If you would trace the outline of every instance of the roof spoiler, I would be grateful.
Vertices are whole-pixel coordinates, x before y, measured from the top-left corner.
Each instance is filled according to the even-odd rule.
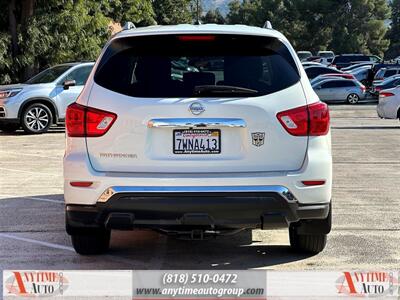
[[[273,29],[271,22],[268,20],[266,21],[265,22],[263,26],[263,28],[268,29]]]

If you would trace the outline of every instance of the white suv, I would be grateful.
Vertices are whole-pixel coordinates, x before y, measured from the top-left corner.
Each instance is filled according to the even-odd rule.
[[[289,228],[291,246],[297,250],[316,253],[322,251],[331,228],[331,197],[332,165],[328,107],[315,94],[295,52],[285,37],[275,30],[236,25],[179,25],[175,26],[158,26],[128,30],[115,35],[107,44],[95,65],[77,102],[68,107],[66,116],[67,140],[64,167],[66,214],[66,227],[76,251],[81,254],[93,254],[105,252],[109,247],[111,230],[151,229],[192,239],[202,239],[212,235],[226,234],[246,229],[264,229]]]

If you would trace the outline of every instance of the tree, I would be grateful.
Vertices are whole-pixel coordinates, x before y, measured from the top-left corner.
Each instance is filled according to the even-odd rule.
[[[388,46],[388,41],[385,37],[386,29],[383,21],[388,17],[389,9],[386,0],[246,0],[242,2],[235,0],[229,6],[228,22],[232,24],[244,24],[260,26],[267,20],[271,20],[272,26],[285,34],[297,50],[310,50],[314,51],[330,49],[338,53],[351,52],[361,52],[382,55]]]
[[[319,50],[325,50],[331,39],[332,31],[332,26],[329,25],[329,17],[332,10],[331,1],[321,0],[285,0],[282,4],[282,16],[289,16],[285,18],[282,17],[282,21],[277,25],[292,43],[297,50],[310,50],[315,52]]]
[[[208,23],[223,24],[225,23],[225,19],[220,12],[218,8],[214,10],[209,10],[206,14],[202,19],[203,23]]]
[[[142,26],[153,25],[156,23],[154,19],[155,16],[153,8],[153,2],[150,0],[115,0],[111,1],[96,1],[101,4],[101,9],[107,17],[111,18],[115,22],[119,23],[124,24],[129,21]]]
[[[389,31],[388,32],[387,37],[390,41],[390,45],[389,48],[386,53],[386,57],[391,58],[395,58],[400,55],[400,0],[393,0],[391,3],[391,26]]]
[[[154,24],[154,13],[151,0],[116,0],[112,1],[100,0],[0,0],[0,84],[23,81],[43,68],[59,63],[72,61],[95,60],[110,35],[109,24],[114,21],[123,23],[127,21],[145,25]]]
[[[384,21],[388,16],[390,11],[386,0],[341,0],[341,4],[338,8],[338,16],[331,16],[331,24],[333,24],[333,29],[332,40],[329,46],[335,51],[344,53],[349,52],[358,52],[376,54],[382,56],[388,47],[389,42],[385,37],[387,29],[385,28]]]
[[[155,19],[157,24],[164,25],[168,25],[186,23],[192,23],[192,16],[190,8],[191,0],[153,0],[153,7],[155,14]]]
[[[259,19],[259,14],[258,12],[261,8],[261,1],[257,0],[256,1],[250,0],[245,0],[242,2],[239,0],[233,0],[229,5],[229,12],[227,18],[229,24],[243,24],[255,26],[259,26],[264,23]]]

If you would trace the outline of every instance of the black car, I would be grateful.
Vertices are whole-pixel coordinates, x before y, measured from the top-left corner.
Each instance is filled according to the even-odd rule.
[[[310,80],[320,75],[325,74],[339,73],[339,74],[344,72],[339,71],[336,69],[327,67],[319,66],[310,66],[305,68],[305,71],[307,75]]]
[[[366,62],[370,61],[376,63],[380,62],[381,60],[382,59],[377,56],[373,55],[353,54],[342,54],[344,55],[340,55],[336,56],[332,63],[332,66],[336,67],[338,69],[344,68],[349,66],[353,64],[355,62],[361,62],[365,61]]]

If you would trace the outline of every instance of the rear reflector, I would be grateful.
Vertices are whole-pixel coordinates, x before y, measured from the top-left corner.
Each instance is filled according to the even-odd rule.
[[[379,94],[379,98],[383,98],[388,97],[395,96],[395,94],[390,92],[380,92]]]
[[[302,181],[302,185],[303,184],[306,186],[316,186],[323,185],[325,184],[325,180],[310,180],[308,181]]]
[[[82,181],[72,181],[74,182],[70,182],[70,185],[74,187],[90,187],[93,183],[94,182]]]
[[[73,137],[98,137],[103,135],[109,130],[116,119],[117,115],[113,113],[89,107],[84,106],[74,103],[67,107],[66,118],[66,127],[68,136]]]
[[[296,108],[278,113],[277,117],[280,122],[289,134],[296,136],[317,136],[326,135],[329,130],[330,119],[328,106],[322,102],[317,102],[312,104]]]
[[[214,41],[216,37],[213,35],[181,35],[176,37],[181,41]]]

